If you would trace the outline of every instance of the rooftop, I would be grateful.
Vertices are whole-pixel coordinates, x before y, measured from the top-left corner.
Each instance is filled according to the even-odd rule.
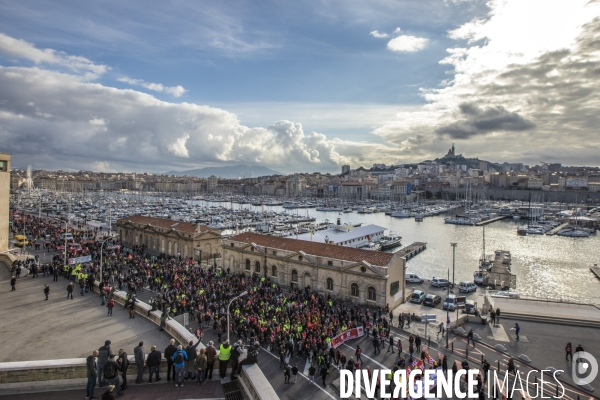
[[[303,251],[305,253],[311,255],[336,259],[357,262],[365,261],[376,266],[387,266],[396,254],[383,252],[357,249],[343,246],[306,241],[258,234],[247,232],[229,238],[230,241],[244,242],[249,244],[254,243],[259,246],[295,252]]]
[[[370,224],[358,227],[334,225],[326,230],[318,231],[313,234],[311,240],[311,234],[307,233],[301,234],[296,237],[300,240],[303,240],[315,242],[325,243],[325,237],[336,243],[340,243],[369,235],[372,236],[376,233],[384,232],[386,228],[376,225]]]
[[[138,215],[135,215],[117,220],[118,224],[128,222],[145,225],[149,225],[162,228],[192,233],[199,232],[197,233],[210,232],[216,233],[220,235],[220,231],[216,229],[210,228],[204,225],[196,224],[168,219]]]

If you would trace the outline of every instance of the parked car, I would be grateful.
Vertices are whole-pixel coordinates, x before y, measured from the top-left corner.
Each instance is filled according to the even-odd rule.
[[[476,291],[477,290],[477,286],[472,282],[466,281],[461,281],[458,287],[460,292],[463,292],[468,293],[472,291]]]
[[[423,305],[433,307],[441,303],[441,297],[437,295],[431,294],[427,294],[424,299],[423,301]]]
[[[423,283],[424,281],[424,279],[415,274],[411,273],[406,273],[405,276],[406,283]]]
[[[410,302],[420,304],[422,303],[425,297],[425,293],[424,292],[419,290],[415,290],[412,294],[410,300]]]
[[[451,311],[455,310],[456,304],[456,296],[453,294],[449,294],[447,298],[444,301],[443,305],[443,309],[446,309]]]
[[[510,291],[499,291],[493,294],[490,296],[495,297],[515,298],[520,298],[520,294],[518,292]]]
[[[435,287],[446,287],[450,285],[450,284],[449,280],[441,278],[436,278],[434,277],[431,281],[431,285]]]

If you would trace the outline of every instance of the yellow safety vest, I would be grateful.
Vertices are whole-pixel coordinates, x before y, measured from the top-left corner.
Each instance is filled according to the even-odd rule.
[[[230,359],[231,349],[232,351],[232,346],[230,346],[226,349],[223,344],[220,345],[220,349],[219,360],[222,361],[227,361]]]

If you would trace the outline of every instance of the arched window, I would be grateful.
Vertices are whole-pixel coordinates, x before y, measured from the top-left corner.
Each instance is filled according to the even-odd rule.
[[[331,278],[327,278],[327,290],[332,291],[333,291],[334,286],[333,279]]]
[[[372,301],[376,301],[376,291],[374,287],[369,287],[368,290],[368,300]]]
[[[246,259],[245,266],[246,266],[246,270],[249,271],[250,271],[251,267],[250,268],[251,263],[249,259]]]
[[[354,283],[351,286],[351,296],[356,297],[360,296],[359,295],[359,288],[358,284]]]
[[[297,283],[298,279],[298,272],[296,270],[292,270],[292,273],[291,282]]]
[[[163,239],[161,239],[161,252],[164,253],[165,251],[165,240]]]
[[[272,269],[271,276],[275,278],[277,277],[277,268],[274,264],[272,267]]]
[[[260,273],[260,263],[261,262],[257,261],[255,263],[255,271],[256,273]]]

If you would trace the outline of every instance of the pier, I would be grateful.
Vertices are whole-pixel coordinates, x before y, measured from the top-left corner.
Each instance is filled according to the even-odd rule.
[[[399,250],[398,249],[398,253],[404,253],[403,255],[406,259],[407,261],[415,256],[419,254],[426,249],[427,243],[423,242],[414,242],[414,243],[403,248]]]
[[[569,222],[565,222],[567,223],[564,223],[555,228],[554,228],[546,233],[546,235],[552,236],[556,234],[561,230],[569,225]]]
[[[474,225],[476,226],[481,226],[486,225],[493,222],[505,219],[510,217],[511,216],[503,215],[505,216],[500,216],[490,219],[479,222]]]
[[[600,279],[600,267],[596,264],[593,265],[595,266],[590,267],[591,272],[599,279]]]

